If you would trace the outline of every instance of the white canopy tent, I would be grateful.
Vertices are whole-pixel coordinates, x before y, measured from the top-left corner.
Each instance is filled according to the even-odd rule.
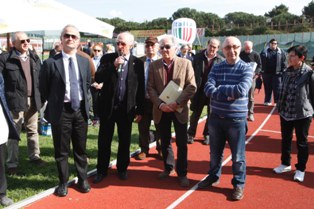
[[[75,25],[80,31],[98,35],[109,38],[112,38],[114,27],[111,25],[64,5],[53,0],[7,0],[0,3],[2,9],[0,15],[0,34],[21,31],[26,31],[57,30],[61,30],[65,25],[70,24]]]

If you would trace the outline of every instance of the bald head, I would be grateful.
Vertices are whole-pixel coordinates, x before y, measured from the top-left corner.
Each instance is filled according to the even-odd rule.
[[[241,43],[239,39],[233,36],[228,36],[224,41],[222,45],[223,51],[224,57],[225,55],[226,61],[230,64],[235,64],[235,62],[239,59],[239,55],[241,50]]]
[[[250,53],[252,51],[253,47],[253,42],[249,41],[245,41],[244,44],[244,50],[246,53]]]

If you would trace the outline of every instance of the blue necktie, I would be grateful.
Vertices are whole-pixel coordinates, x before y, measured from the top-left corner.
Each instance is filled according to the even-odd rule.
[[[76,111],[80,108],[79,91],[79,82],[78,82],[76,73],[74,64],[72,59],[70,56],[69,61],[69,72],[70,88],[70,92],[71,106],[74,111]]]

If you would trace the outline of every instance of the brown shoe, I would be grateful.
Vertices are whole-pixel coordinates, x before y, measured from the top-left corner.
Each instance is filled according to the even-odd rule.
[[[145,152],[141,152],[137,157],[138,160],[144,160],[146,158],[147,154]]]
[[[33,160],[30,161],[30,162],[35,165],[38,166],[42,167],[46,165],[48,163],[40,158]]]
[[[158,177],[160,179],[164,179],[170,176],[171,175],[172,175],[176,172],[172,169],[173,170],[169,171],[166,170],[159,174]]]
[[[7,174],[11,176],[16,175],[16,176],[20,176],[24,175],[19,172],[17,167],[11,167],[13,168],[8,168],[7,170]]]
[[[234,188],[232,195],[232,199],[236,201],[243,199],[244,195],[244,188],[240,187],[235,187],[237,188]]]

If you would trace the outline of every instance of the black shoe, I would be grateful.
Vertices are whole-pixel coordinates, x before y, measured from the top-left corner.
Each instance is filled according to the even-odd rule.
[[[240,187],[236,187],[233,191],[232,195],[232,199],[237,201],[243,199],[244,195],[244,188]]]
[[[127,180],[128,178],[127,171],[123,171],[125,172],[118,172],[118,176],[120,180]]]
[[[56,195],[60,197],[64,197],[68,194],[68,190],[67,185],[66,183],[62,183],[56,188],[55,193]]]
[[[194,137],[192,135],[188,135],[188,139],[187,143],[189,144],[193,144],[194,142]]]
[[[101,174],[97,173],[93,181],[94,184],[97,184],[101,182],[107,175],[105,174]]]
[[[207,176],[205,179],[198,184],[198,188],[200,189],[204,189],[209,187],[218,185],[220,182],[218,178],[218,180],[214,180],[209,177],[211,176]]]
[[[77,185],[80,192],[84,193],[88,193],[91,189],[91,188],[87,180],[79,180]]]

